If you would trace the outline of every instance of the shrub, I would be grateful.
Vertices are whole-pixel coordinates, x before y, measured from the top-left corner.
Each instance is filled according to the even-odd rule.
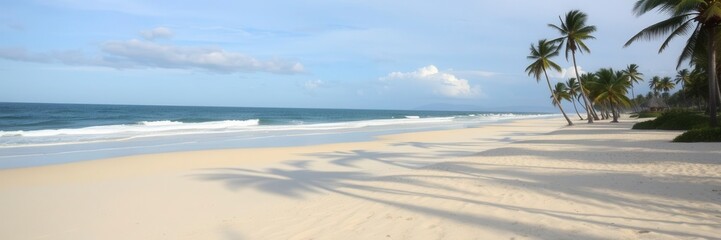
[[[639,119],[640,118],[651,118],[658,117],[663,113],[661,112],[641,112],[637,115]]]
[[[704,128],[702,129],[696,129],[690,130],[676,137],[672,142],[721,142],[721,128]]]
[[[657,125],[655,121],[656,120],[650,120],[648,121],[640,122],[633,125],[632,128],[633,129],[646,129],[644,130],[653,129],[657,129]]]
[[[673,130],[688,130],[708,127],[709,117],[697,112],[692,112],[680,110],[674,110],[665,112],[656,118],[656,119],[638,123],[633,126],[632,129],[650,129]]]
[[[662,119],[662,122],[659,122],[657,126],[658,129],[669,130],[684,130],[697,129],[707,127],[710,120],[709,117],[692,113],[687,114],[680,114],[666,119]]]

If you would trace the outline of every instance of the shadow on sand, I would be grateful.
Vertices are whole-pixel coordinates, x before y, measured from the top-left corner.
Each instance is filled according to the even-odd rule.
[[[342,169],[355,168],[351,171],[321,171],[310,168],[310,160],[298,160],[286,162],[289,168],[268,168],[261,170],[237,168],[203,169],[203,173],[192,176],[200,180],[220,182],[233,191],[245,188],[252,188],[265,192],[290,198],[306,198],[319,193],[337,194],[359,200],[382,204],[475,226],[491,228],[517,233],[533,229],[541,229],[545,236],[578,239],[603,239],[602,237],[545,226],[518,222],[507,219],[444,209],[439,207],[416,204],[412,201],[404,201],[405,197],[416,197],[455,202],[468,205],[490,207],[589,225],[608,227],[611,223],[618,228],[642,231],[633,223],[658,224],[690,224],[721,229],[721,223],[704,223],[704,217],[721,215],[721,209],[706,209],[690,207],[680,203],[687,201],[700,201],[716,206],[721,202],[721,196],[714,191],[721,190],[718,185],[701,184],[688,181],[682,176],[648,176],[641,172],[577,169],[569,167],[559,167],[519,166],[485,163],[484,158],[495,157],[533,156],[540,159],[559,160],[606,164],[622,164],[635,163],[636,154],[643,154],[645,159],[655,159],[718,164],[720,155],[716,152],[695,152],[684,150],[682,146],[671,144],[658,148],[658,142],[632,141],[622,142],[593,140],[593,134],[634,134],[625,127],[599,125],[593,129],[576,130],[569,128],[559,130],[553,134],[580,134],[589,138],[584,141],[548,140],[527,140],[518,143],[572,146],[573,151],[555,152],[532,149],[513,143],[509,147],[480,152],[468,151],[475,143],[428,143],[410,142],[396,143],[392,146],[409,146],[431,150],[429,154],[394,152],[378,152],[363,150],[326,152],[309,155],[314,158],[324,159]],[[670,216],[681,216],[695,221],[683,221],[670,219],[653,219],[642,216],[632,217],[609,214],[591,214],[580,212],[526,207],[473,198],[475,193],[453,187],[448,181],[481,181],[499,186],[506,186],[518,192],[531,192],[588,206],[621,208],[635,210],[651,211]],[[379,176],[364,172],[357,166],[363,162],[373,162],[403,169],[395,174]],[[666,228],[651,231],[681,238],[712,238],[717,237],[691,232],[684,232]],[[451,158],[469,156],[476,156],[458,161],[442,161]],[[720,178],[708,178],[709,182],[720,183]],[[699,154],[691,159],[697,160],[686,160],[689,154]],[[637,151],[627,151],[623,148],[632,148]],[[459,145],[466,150],[456,150]],[[664,198],[669,201],[653,201]],[[575,183],[570,188],[569,182]]]

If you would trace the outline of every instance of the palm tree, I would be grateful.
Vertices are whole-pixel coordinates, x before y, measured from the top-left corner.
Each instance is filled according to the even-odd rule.
[[[682,88],[681,92],[684,104],[682,105],[687,106],[686,101],[687,103],[686,97],[686,93],[685,85],[689,83],[691,81],[691,77],[690,72],[688,69],[683,69],[678,71],[676,76],[674,80],[677,85],[680,83]]]
[[[693,67],[697,69],[703,70],[704,73],[708,74],[706,70],[705,70],[708,65],[708,59],[706,56],[706,49],[703,44],[695,45],[695,49],[693,54],[690,58],[690,62]],[[717,67],[716,71],[717,75],[717,80],[718,82],[721,78],[718,74],[721,73],[718,62],[721,62],[721,58],[719,58],[721,49],[716,49],[717,61]],[[716,86],[716,94],[717,92],[716,101],[721,100],[721,89],[717,81]],[[701,35],[697,41],[701,42],[705,41],[705,35]],[[706,86],[705,89],[710,92],[709,86]],[[705,85],[709,85],[708,81],[704,81],[708,84]]]
[[[663,77],[658,85],[657,85],[659,89],[660,90],[666,93],[669,93],[674,87],[675,89],[675,84],[670,77],[664,77],[664,79]]]
[[[539,82],[542,74],[545,75],[549,89],[553,95],[555,95],[551,86],[547,71],[550,68],[557,71],[561,70],[560,66],[549,59],[558,55],[557,46],[553,43],[546,40],[546,39],[538,40],[538,45],[531,44],[530,51],[530,55],[526,58],[534,61],[525,70],[529,76],[533,76]],[[567,116],[560,103],[561,102],[557,102],[558,107],[567,121],[569,126],[574,124]],[[557,100],[558,98],[554,96],[553,100]]]
[[[590,53],[590,49],[585,45],[584,40],[595,39],[591,34],[596,31],[596,27],[592,25],[586,25],[587,15],[579,10],[572,10],[565,15],[565,20],[560,17],[561,25],[557,26],[553,24],[547,25],[557,30],[558,30],[562,36],[552,41],[559,43],[558,48],[565,46],[566,59],[568,60],[569,51],[571,53],[576,77],[579,81],[579,85],[583,88],[583,83],[579,75],[576,58],[576,52],[583,53],[584,51]],[[584,98],[584,102],[587,107],[587,113],[588,123],[593,123],[593,107],[591,102],[585,92],[581,91]]]
[[[658,96],[660,91],[660,87],[659,86],[661,81],[661,77],[657,76],[654,76],[649,83],[649,88],[653,91],[654,95],[654,96]]]
[[[707,86],[708,88],[708,81],[706,71],[703,67],[696,66],[690,73],[690,81],[686,86],[688,93],[690,97],[695,98],[698,110],[702,110],[702,100],[708,100],[708,94],[706,94],[708,91]]]
[[[675,88],[675,85],[671,78],[667,76],[662,78],[659,84],[659,89],[664,92],[668,93],[669,92],[674,88]]]
[[[628,81],[626,81],[622,72],[614,72],[613,69],[607,68],[599,70],[596,74],[598,80],[593,82],[593,88],[598,90],[598,93],[595,97],[594,101],[601,102],[605,101],[609,103],[612,114],[613,122],[618,122],[619,112],[617,109],[622,106],[629,106],[631,100],[626,96],[628,92],[627,91],[630,85]]]
[[[716,103],[717,79],[716,71],[717,33],[717,29],[721,24],[721,0],[637,0],[634,6],[634,12],[639,16],[656,9],[660,12],[664,12],[670,15],[668,19],[661,21],[642,30],[630,39],[624,46],[628,46],[639,39],[650,39],[663,36],[668,35],[659,50],[660,54],[669,44],[672,39],[690,32],[691,34],[679,58],[677,69],[683,61],[691,58],[703,49],[706,51],[707,65],[709,103],[710,127],[717,127],[717,119],[716,115],[717,109]],[[702,48],[697,46],[706,45]]]
[[[600,80],[596,73],[587,73],[582,75],[583,80],[586,84],[587,90],[587,94],[593,103],[593,104],[596,109],[600,114],[598,114],[601,120],[605,120],[611,116],[609,113],[610,105],[608,101],[604,100],[597,100],[596,97],[605,90],[601,87]]]
[[[570,100],[573,104],[575,110],[580,119],[580,120],[584,120],[583,118],[578,111],[576,104],[576,101],[578,101],[578,95],[580,91],[580,86],[577,81],[576,78],[569,78],[566,83],[567,91],[569,95],[571,98]]]
[[[646,100],[642,94],[638,94],[634,99],[631,100],[633,100],[633,104],[639,105],[643,105],[644,104]]]
[[[638,65],[634,64],[629,64],[627,68],[622,71],[626,80],[630,82],[632,96],[635,96],[633,85],[642,81],[643,81],[643,77],[642,79],[643,74],[638,71]],[[634,111],[638,112],[638,110],[636,104],[632,104],[634,109]]]
[[[582,81],[586,83],[593,82],[591,81],[596,81],[597,76],[593,73],[585,73],[580,76]],[[583,92],[590,98],[588,99],[593,99],[594,93],[595,93],[593,88],[588,88],[585,84],[582,88]],[[599,117],[595,110],[596,109],[592,110],[588,110],[586,111],[591,112],[594,119],[599,119]],[[589,103],[594,103],[591,101],[589,101]],[[591,105],[593,104],[588,104]]]
[[[566,100],[571,101],[571,96],[568,92],[568,88],[565,83],[559,82],[554,86],[556,87],[552,90],[552,94],[551,97],[553,106],[555,106],[561,103],[563,101],[561,100]]]

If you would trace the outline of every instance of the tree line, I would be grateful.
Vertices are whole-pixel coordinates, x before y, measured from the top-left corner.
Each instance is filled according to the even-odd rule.
[[[718,41],[721,37],[721,31],[717,30],[721,24],[721,0],[637,0],[632,11],[639,16],[654,10],[667,14],[669,18],[645,28],[628,40],[624,48],[640,40],[649,40],[657,38],[664,38],[658,53],[663,52],[674,38],[689,34],[677,64],[677,69],[686,62],[692,69],[680,69],[675,78],[655,76],[649,80],[650,96],[635,95],[633,86],[643,81],[643,74],[639,72],[637,64],[629,64],[625,69],[619,70],[604,68],[592,73],[579,74],[576,53],[591,53],[585,42],[596,38],[592,35],[596,30],[596,26],[586,24],[589,16],[580,10],[571,10],[563,16],[559,16],[560,24],[547,24],[555,30],[561,35],[553,40],[543,39],[530,46],[530,54],[526,57],[533,62],[526,68],[526,72],[538,81],[544,76],[551,95],[552,104],[558,107],[569,125],[574,125],[560,104],[564,100],[571,101],[579,118],[584,119],[578,111],[577,102],[586,113],[586,120],[591,124],[595,120],[610,119],[617,123],[620,112],[625,109],[640,110],[639,105],[652,98],[661,96],[665,101],[674,102],[675,106],[687,108],[694,105],[701,110],[705,105],[706,114],[710,115],[710,127],[717,127],[717,114],[721,92],[718,82],[721,73],[720,64]],[[573,62],[575,77],[552,86],[547,71],[561,71],[561,67],[551,59],[560,54],[564,49],[566,60]],[[672,96],[668,93],[680,84],[681,90]]]

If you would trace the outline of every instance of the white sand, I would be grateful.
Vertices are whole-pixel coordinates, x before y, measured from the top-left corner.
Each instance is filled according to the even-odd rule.
[[[385,136],[375,141],[302,147],[208,151],[146,155],[31,168],[0,171],[0,239],[413,239],[721,239],[721,143],[670,143],[671,139],[681,132],[661,131],[631,131],[629,122],[620,124],[600,123],[590,125],[580,122],[575,126],[562,128],[563,119],[527,120],[478,128]]]

